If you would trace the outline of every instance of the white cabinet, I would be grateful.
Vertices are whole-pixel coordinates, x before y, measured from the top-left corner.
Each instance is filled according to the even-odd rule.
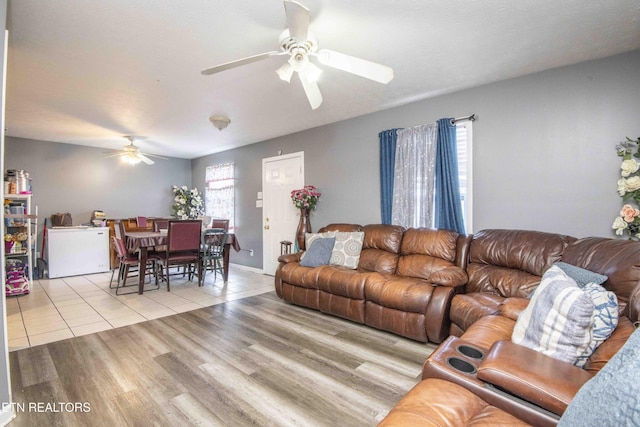
[[[103,227],[55,227],[47,230],[48,278],[54,278],[104,272],[110,271],[109,254],[109,228]]]

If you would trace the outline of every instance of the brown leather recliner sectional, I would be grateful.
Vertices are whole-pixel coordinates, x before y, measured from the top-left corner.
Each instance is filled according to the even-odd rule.
[[[521,230],[483,230],[472,237],[441,230],[405,230],[396,226],[335,224],[320,230],[365,231],[365,237],[360,262],[356,271],[334,266],[310,268],[299,266],[300,253],[282,256],[275,280],[277,294],[285,300],[422,341],[443,342],[424,364],[422,379],[390,412],[380,425],[437,426],[554,425],[583,384],[595,375],[624,344],[634,331],[640,310],[640,243],[602,238],[579,239],[563,235]],[[544,272],[559,260],[607,276],[604,287],[617,295],[620,309],[619,323],[611,337],[598,347],[583,369],[510,342],[511,335],[518,316],[528,303],[527,297],[538,285]]]
[[[357,269],[353,270],[333,265],[325,265],[312,268],[299,265],[301,253],[284,255],[279,258],[280,263],[275,276],[275,287],[278,296],[286,301],[315,309],[420,341],[440,342],[450,334],[449,308],[454,294],[463,289],[467,281],[464,265],[469,238],[449,230],[410,229],[389,225],[376,225],[332,224],[321,229],[317,232],[338,231],[345,232],[364,231],[364,240]]]
[[[470,252],[468,293],[456,295],[452,302],[451,315],[453,322],[452,331],[460,335],[447,338],[425,362],[421,380],[391,411],[379,426],[468,426],[522,425],[555,426],[578,391],[619,351],[636,329],[640,310],[640,243],[636,242],[593,237],[580,239],[557,235],[548,236],[534,232],[488,230],[478,233],[471,243]],[[511,342],[511,335],[519,315],[529,302],[524,296],[539,283],[539,278],[524,275],[543,271],[546,265],[562,261],[609,277],[603,286],[617,295],[620,314],[618,325],[613,334],[596,349],[583,369]],[[479,272],[489,272],[482,280],[476,281]],[[525,291],[518,288],[518,282],[529,289]],[[549,241],[552,248],[545,248],[544,241]]]

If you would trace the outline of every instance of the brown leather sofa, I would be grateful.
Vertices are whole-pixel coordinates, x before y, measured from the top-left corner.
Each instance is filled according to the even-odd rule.
[[[448,230],[410,229],[389,225],[377,225],[333,224],[322,228],[318,232],[335,231],[364,231],[364,240],[357,269],[353,270],[333,265],[323,265],[315,268],[300,266],[300,253],[280,256],[275,278],[275,287],[278,296],[288,302],[304,306],[423,342],[429,341],[439,343],[448,336],[450,327],[449,310],[454,294],[463,290],[468,278],[464,270],[470,238]]]
[[[391,410],[379,426],[470,426],[522,425],[555,426],[575,395],[622,347],[635,330],[640,310],[640,242],[598,238],[577,239],[566,236],[521,231],[487,230],[477,234],[471,244],[468,268],[469,280],[465,295],[456,295],[452,302],[451,314],[455,335],[448,337],[425,362],[421,381]],[[518,316],[528,303],[525,297],[539,282],[540,276],[549,263],[561,261],[607,276],[604,287],[617,295],[620,314],[618,325],[613,334],[596,349],[583,369],[511,342],[511,335]]]
[[[480,231],[474,235],[469,248],[469,258],[467,267],[468,281],[462,293],[458,293],[452,300],[451,315],[451,334],[458,336],[481,317],[495,313],[502,302],[507,298],[526,298],[539,284],[543,273],[561,259],[566,247],[577,239],[569,236],[536,231],[491,229]]]

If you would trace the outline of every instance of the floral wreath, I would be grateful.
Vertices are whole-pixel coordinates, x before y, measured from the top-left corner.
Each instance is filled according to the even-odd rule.
[[[201,216],[204,215],[203,202],[202,198],[196,188],[189,190],[187,186],[180,186],[173,185],[172,190],[174,195],[173,216],[180,220],[192,219],[196,219]]]
[[[620,168],[621,170],[621,177],[618,181],[618,192],[624,202],[628,202],[622,208],[619,214],[615,219],[612,226],[616,235],[621,236],[627,234],[630,240],[640,240],[640,209],[637,208],[640,206],[640,160],[640,136],[635,141],[627,137],[626,141],[622,142],[616,146],[618,156],[623,158]]]

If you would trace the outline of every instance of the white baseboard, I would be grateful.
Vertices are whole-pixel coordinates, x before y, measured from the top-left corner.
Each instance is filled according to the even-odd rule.
[[[263,274],[263,270],[253,267],[238,264],[230,263],[229,266],[233,268],[237,268],[237,269],[251,272],[259,274]]]

